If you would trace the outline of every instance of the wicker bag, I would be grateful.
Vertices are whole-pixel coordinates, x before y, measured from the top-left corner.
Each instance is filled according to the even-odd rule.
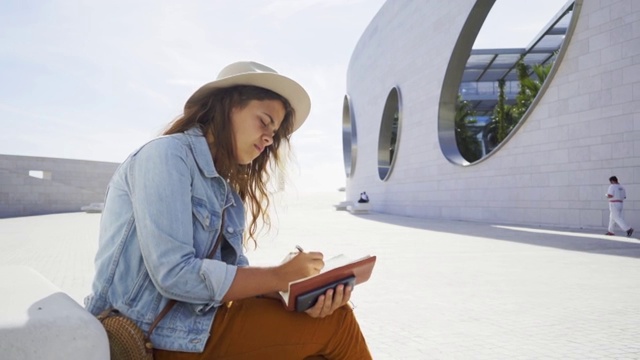
[[[102,323],[108,336],[111,358],[111,360],[153,360],[153,346],[150,340],[138,326],[131,320],[114,309],[107,309],[97,316],[98,320]]]

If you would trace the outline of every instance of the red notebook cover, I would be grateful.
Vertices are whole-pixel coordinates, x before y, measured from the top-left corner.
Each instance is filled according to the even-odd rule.
[[[367,281],[370,277],[376,261],[376,256],[366,256],[341,266],[325,271],[317,275],[295,281],[290,283],[288,292],[279,292],[283,299],[283,303],[288,311],[295,311],[296,299],[299,295],[304,294],[334,282],[347,278],[351,276],[355,276],[355,286]],[[288,300],[284,301],[284,296],[288,296]]]

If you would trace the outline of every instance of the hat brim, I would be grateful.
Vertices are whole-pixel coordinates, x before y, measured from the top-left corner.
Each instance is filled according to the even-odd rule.
[[[235,75],[210,82],[202,86],[195,92],[191,96],[186,103],[188,104],[202,100],[211,93],[214,89],[226,88],[234,86],[245,85],[261,87],[272,91],[282,96],[288,100],[295,112],[293,120],[293,131],[297,130],[304,122],[310,113],[311,104],[309,95],[303,87],[295,81],[285,76],[275,73],[263,72],[259,73],[253,72]]]

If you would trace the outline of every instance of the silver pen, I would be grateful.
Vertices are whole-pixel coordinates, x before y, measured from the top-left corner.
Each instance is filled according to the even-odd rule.
[[[301,246],[297,245],[295,246],[298,251],[302,253],[303,251],[304,253],[304,251]]]

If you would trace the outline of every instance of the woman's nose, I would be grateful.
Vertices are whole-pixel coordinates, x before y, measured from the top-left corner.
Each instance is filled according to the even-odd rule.
[[[269,133],[265,133],[263,136],[263,141],[265,142],[265,146],[268,146],[272,144],[273,142],[273,135]]]

